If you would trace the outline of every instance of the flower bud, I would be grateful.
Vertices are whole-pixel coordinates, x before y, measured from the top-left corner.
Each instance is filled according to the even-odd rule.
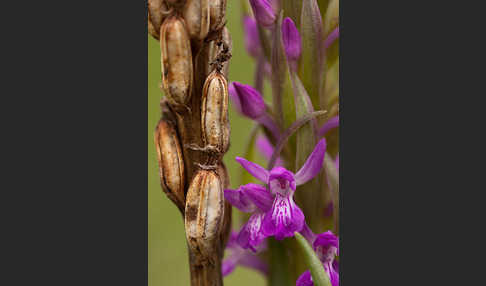
[[[183,20],[176,16],[172,16],[164,21],[161,30],[161,40],[160,38],[161,50],[162,84],[165,92],[171,104],[176,106],[181,105],[185,105],[190,99],[193,77],[193,73],[192,56],[190,42]]]
[[[229,89],[233,92],[237,93],[231,97],[237,97],[239,100],[239,104],[241,108],[241,112],[246,116],[252,119],[258,118],[264,114],[266,109],[265,104],[260,93],[255,89],[249,85],[242,84],[237,82],[233,82],[234,89]]]
[[[148,0],[148,11],[150,20],[157,35],[156,39],[160,38],[159,37],[160,32],[160,28],[164,20],[168,14],[168,8],[164,0]]]
[[[255,20],[252,17],[248,16],[244,16],[243,21],[243,25],[245,36],[245,47],[248,53],[252,56],[256,58],[260,52],[260,42],[257,24]]]
[[[182,151],[175,127],[170,121],[161,119],[159,122],[155,130],[154,139],[159,167],[159,172],[162,188],[168,197],[183,211],[185,206],[184,183],[185,178],[184,169],[184,164]]]
[[[209,31],[210,19],[210,13],[209,0],[187,0],[185,5],[183,9],[183,16],[185,20],[189,34],[192,39],[196,39],[200,40],[204,39],[207,35]]]
[[[210,30],[212,31],[216,31],[220,29],[225,23],[225,19],[226,5],[227,0],[209,0],[210,18]]]
[[[282,39],[287,57],[289,61],[298,61],[301,54],[301,38],[299,32],[294,23],[290,18],[287,17],[283,20],[281,30],[282,28]]]
[[[268,28],[272,27],[276,19],[276,14],[272,5],[268,0],[249,0],[251,6],[256,19],[258,23],[264,27]]]
[[[207,78],[203,87],[203,92],[201,110],[201,121],[202,137],[204,145],[209,148],[215,150],[219,153],[225,153],[228,149],[230,133],[228,110],[228,88],[226,78],[215,69]]]
[[[222,181],[216,172],[208,170],[199,170],[193,178],[188,190],[185,209],[185,224],[186,236],[190,250],[194,253],[196,258],[203,261],[212,259],[217,252],[220,242],[220,235],[223,227],[224,207],[224,201]]]

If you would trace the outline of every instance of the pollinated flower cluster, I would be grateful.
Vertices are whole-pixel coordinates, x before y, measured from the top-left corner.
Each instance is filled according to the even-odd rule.
[[[270,273],[279,269],[285,269],[294,274],[290,279],[297,285],[314,285],[313,269],[307,271],[299,258],[310,254],[295,251],[293,238],[298,233],[303,236],[313,251],[312,256],[320,261],[327,276],[327,284],[334,286],[339,285],[339,179],[339,50],[338,1],[296,0],[242,0],[244,11],[242,19],[245,36],[245,49],[256,61],[254,84],[231,82],[228,88],[233,107],[241,115],[253,121],[257,128],[251,133],[247,150],[235,160],[242,166],[242,185],[235,189],[224,189],[224,197],[229,203],[243,213],[244,220],[240,229],[232,233],[231,238],[226,247],[227,255],[222,266],[224,276],[229,274],[239,265],[252,268],[269,277],[269,285],[279,285],[273,277],[284,273]],[[280,262],[284,267],[270,267],[271,256],[288,258]],[[262,89],[266,80],[271,86],[271,97],[266,98]],[[254,162],[262,159],[268,163],[266,168]],[[284,245],[284,249],[268,246],[279,243]],[[252,150],[256,148],[260,152],[259,159]]]

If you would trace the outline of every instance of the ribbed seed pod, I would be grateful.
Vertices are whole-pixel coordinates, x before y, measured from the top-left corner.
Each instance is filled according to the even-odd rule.
[[[189,187],[187,194],[185,213],[185,224],[186,236],[189,246],[197,258],[201,261],[209,260],[211,263],[218,251],[220,242],[220,235],[223,227],[224,207],[223,184],[219,176],[216,172],[209,170],[199,170],[194,177]]]
[[[183,9],[183,16],[186,22],[187,27],[189,34],[192,39],[196,39],[200,40],[204,39],[207,35],[209,31],[210,19],[210,15],[209,0],[187,0],[185,5]]]
[[[228,88],[226,79],[221,73],[216,70],[209,74],[203,87],[203,92],[201,110],[201,125],[203,144],[207,147],[221,154],[226,152],[228,148],[229,142],[230,131],[228,113]]]
[[[158,32],[155,29],[150,18],[150,14],[148,14],[148,30],[149,34],[151,34],[155,39],[159,40],[160,36]]]
[[[164,0],[148,0],[148,9],[149,17],[156,33],[158,36],[160,33],[160,28],[164,20],[168,15],[168,8]],[[160,37],[156,36],[157,40]]]
[[[161,36],[160,40],[161,48],[162,86],[171,104],[175,107],[186,104],[190,98],[193,79],[193,73],[192,56],[190,42],[183,19],[176,16],[171,16],[165,20],[161,28]]]
[[[154,135],[154,141],[156,148],[159,167],[159,172],[162,188],[167,195],[178,207],[183,212],[185,208],[185,199],[184,188],[185,174],[183,156],[181,147],[175,127],[170,121],[161,119],[156,128]]]
[[[224,25],[225,21],[226,4],[227,0],[209,0],[210,12],[210,30],[213,31],[219,30]]]

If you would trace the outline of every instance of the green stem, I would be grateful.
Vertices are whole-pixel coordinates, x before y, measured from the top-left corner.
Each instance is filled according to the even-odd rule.
[[[273,238],[269,238],[268,243],[269,243],[270,257],[270,263],[269,286],[291,286],[295,285],[295,281],[292,281],[290,277],[289,260],[286,250],[282,242],[277,241]]]

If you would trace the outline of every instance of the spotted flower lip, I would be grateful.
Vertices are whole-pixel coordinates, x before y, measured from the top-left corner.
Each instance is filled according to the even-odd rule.
[[[297,28],[291,18],[287,17],[283,20],[281,30],[282,28],[282,38],[287,57],[291,61],[297,61],[301,54],[301,37]]]
[[[326,143],[325,139],[321,139],[315,147],[300,170],[295,174],[280,166],[276,167],[269,171],[257,164],[240,157],[235,158],[252,176],[264,183],[268,186],[268,191],[260,190],[256,192],[256,187],[252,186],[249,191],[242,189],[247,197],[256,205],[260,203],[259,211],[255,215],[264,210],[263,221],[252,220],[253,228],[247,228],[250,233],[253,233],[253,237],[259,237],[253,232],[262,231],[264,236],[274,236],[278,240],[293,236],[295,231],[301,231],[304,226],[305,217],[303,213],[293,200],[293,196],[297,186],[306,183],[317,175],[321,170],[326,148]],[[272,205],[268,209],[268,202],[272,201]],[[237,208],[239,204],[234,204]]]
[[[266,28],[269,28],[273,26],[276,19],[276,14],[273,7],[271,2],[267,0],[249,0],[251,6],[256,19],[259,24]]]

